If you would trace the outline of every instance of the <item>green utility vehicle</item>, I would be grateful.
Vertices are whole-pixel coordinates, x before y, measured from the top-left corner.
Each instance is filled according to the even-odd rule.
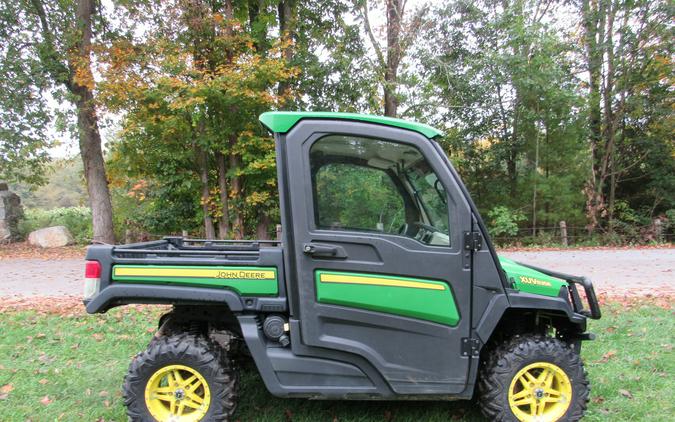
[[[238,363],[251,358],[270,393],[279,397],[347,400],[400,399],[443,400],[476,398],[489,420],[553,421],[581,419],[587,405],[590,389],[579,354],[581,341],[594,338],[586,330],[587,320],[601,317],[591,281],[498,258],[479,213],[455,170],[436,140],[442,133],[429,126],[391,118],[341,113],[269,112],[259,119],[275,135],[282,232],[281,241],[217,241],[168,237],[164,240],[119,246],[95,245],[88,248],[84,302],[89,313],[100,313],[127,303],[170,304],[174,307],[160,319],[158,331],[146,349],[132,360],[122,388],[129,417],[135,421],[230,421],[237,405]]]

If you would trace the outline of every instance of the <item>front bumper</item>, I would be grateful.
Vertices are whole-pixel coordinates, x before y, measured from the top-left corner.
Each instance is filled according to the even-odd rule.
[[[545,269],[522,263],[517,263],[550,276],[567,281],[569,293],[574,312],[583,315],[592,319],[601,319],[601,310],[594,289],[592,282],[588,278],[584,277],[574,276]],[[584,304],[578,290],[579,285],[583,287],[586,298],[587,308]]]

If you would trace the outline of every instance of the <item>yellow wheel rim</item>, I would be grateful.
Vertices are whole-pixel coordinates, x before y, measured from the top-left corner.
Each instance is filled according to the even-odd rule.
[[[145,389],[145,402],[150,413],[159,422],[171,421],[190,422],[200,421],[208,411],[211,399],[209,387],[203,376],[195,370],[189,367],[181,365],[170,365],[157,370],[149,379]]]
[[[572,401],[572,388],[569,378],[563,370],[554,364],[543,362],[538,362],[529,365],[520,370],[513,379],[510,385],[508,397],[511,411],[522,422],[551,422],[559,420],[566,412]]]

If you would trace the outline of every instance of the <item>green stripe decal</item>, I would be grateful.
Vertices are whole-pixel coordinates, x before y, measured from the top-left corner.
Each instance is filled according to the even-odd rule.
[[[315,274],[315,282],[318,302],[381,312],[440,323],[445,325],[456,326],[460,318],[451,289],[447,283],[441,281],[393,276],[381,274],[372,274],[328,271],[318,270]]]
[[[154,265],[114,265],[112,279],[117,282],[184,285],[223,288],[234,290],[242,295],[253,296],[266,295],[264,296],[278,295],[277,269],[273,267],[221,266],[176,266]]]

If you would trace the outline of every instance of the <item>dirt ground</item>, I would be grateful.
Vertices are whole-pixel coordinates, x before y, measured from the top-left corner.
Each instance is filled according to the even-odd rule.
[[[606,249],[592,249],[504,251],[499,254],[518,261],[566,273],[591,277],[598,293],[613,296],[675,296],[675,248]],[[20,243],[19,247],[0,247],[0,296],[7,297],[26,298],[40,296],[56,297],[77,296],[81,294],[84,267],[83,263],[84,249],[80,247],[60,248],[56,250],[36,250]]]

